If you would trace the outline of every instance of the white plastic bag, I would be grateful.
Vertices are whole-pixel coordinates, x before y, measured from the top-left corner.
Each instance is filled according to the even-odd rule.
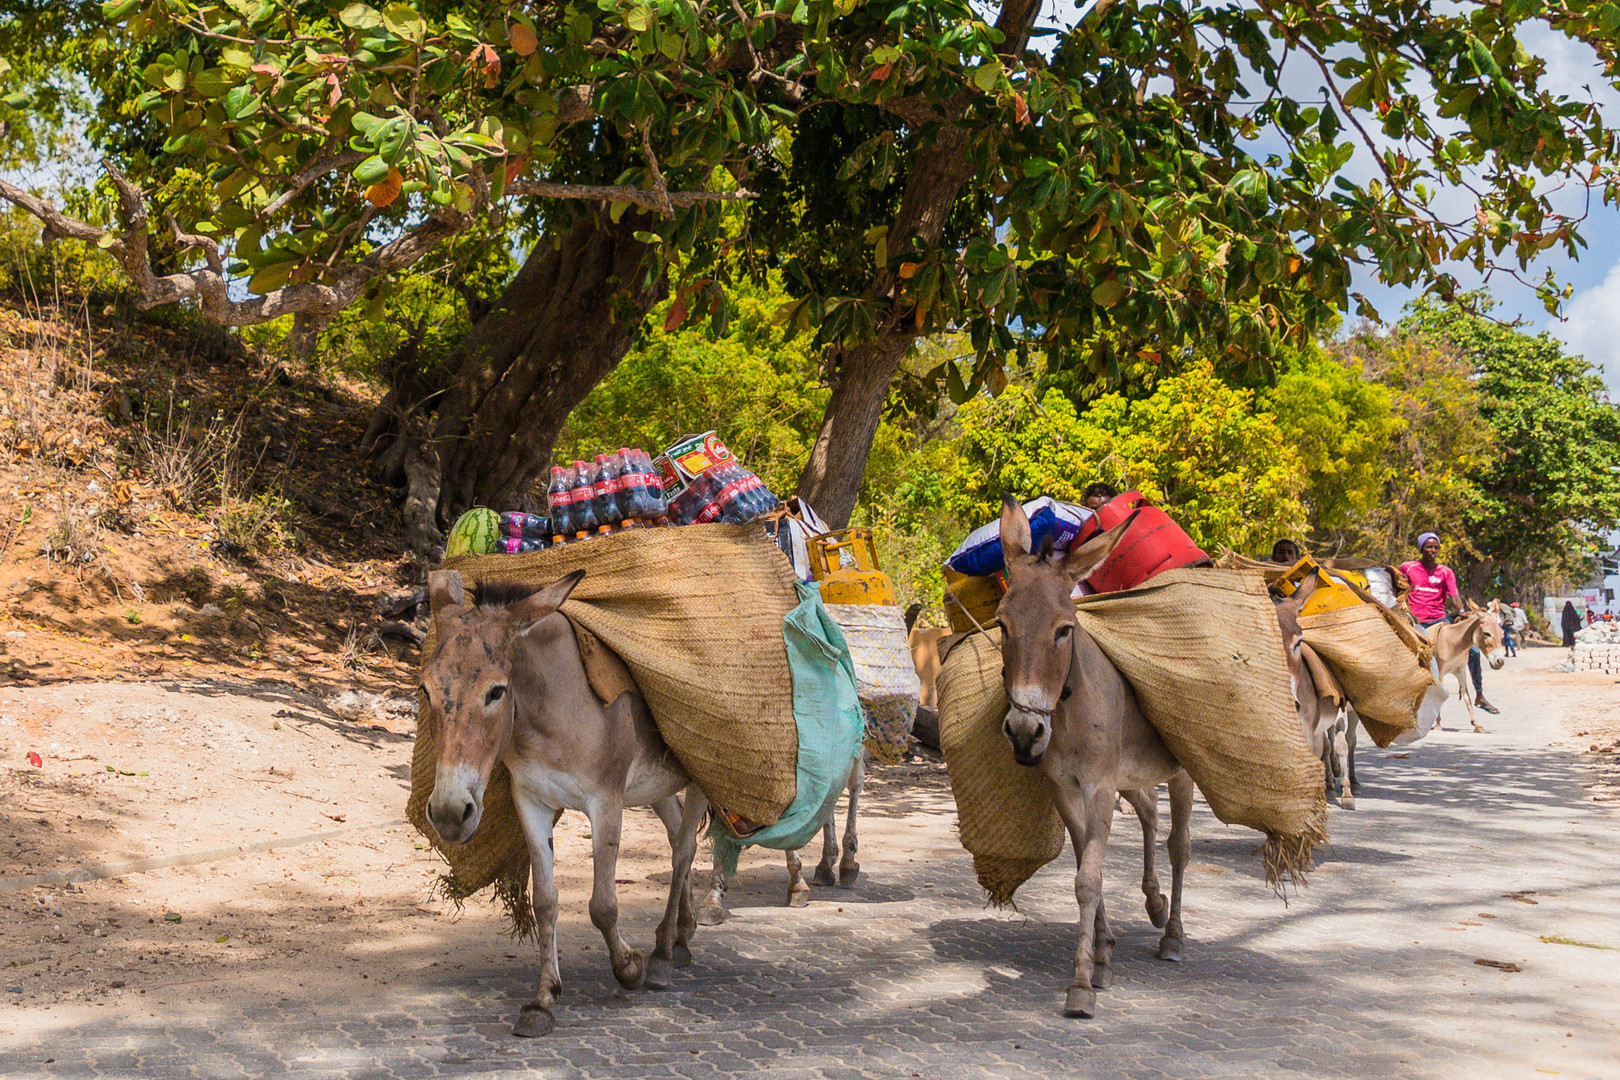
[[[895,606],[826,604],[826,611],[844,632],[854,664],[858,695],[867,719],[865,745],[880,764],[896,764],[905,757],[922,690],[911,653],[903,611]]]

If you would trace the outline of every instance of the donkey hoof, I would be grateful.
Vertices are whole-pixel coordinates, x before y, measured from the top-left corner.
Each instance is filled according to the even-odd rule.
[[[699,908],[696,914],[696,920],[699,925],[706,926],[719,926],[726,920],[726,912],[722,906],[705,904]]]
[[[1088,987],[1069,987],[1063,1012],[1066,1017],[1090,1019],[1094,1017],[1096,1005],[1096,992]]]
[[[1158,955],[1161,960],[1179,963],[1182,959],[1183,942],[1179,939],[1167,936],[1161,939],[1158,950]]]
[[[807,906],[810,898],[808,887],[801,884],[799,888],[791,889],[788,896],[787,905],[792,908],[802,908]]]
[[[1343,810],[1354,810],[1356,806],[1355,797],[1352,795],[1343,795],[1340,800],[1340,808]]]
[[[812,877],[812,884],[827,886],[837,885],[838,881],[831,866],[826,863],[820,863],[816,868]]]
[[[555,1018],[551,1011],[543,1006],[532,1002],[521,1007],[520,1015],[513,1028],[513,1035],[525,1038],[539,1038],[549,1033],[555,1028]]]
[[[852,864],[848,866],[841,866],[839,870],[838,881],[839,886],[846,888],[853,888],[857,883],[860,876],[860,868],[858,864]]]
[[[1109,988],[1113,982],[1113,971],[1110,965],[1095,965],[1091,977],[1091,987],[1095,990],[1101,990]]]
[[[1169,914],[1169,903],[1162,893],[1154,893],[1146,896],[1145,901],[1146,911],[1152,925],[1156,928],[1162,929],[1167,925]]]
[[[676,968],[683,968],[689,966],[692,961],[692,954],[690,949],[687,945],[677,942],[672,948],[673,963]]]
[[[674,965],[672,960],[655,956],[647,960],[644,981],[647,988],[654,990],[665,990],[669,988],[673,980]]]
[[[616,966],[614,970],[615,978],[625,990],[638,990],[643,984],[646,965],[642,954],[638,951],[632,950],[629,954],[625,964],[621,967]]]

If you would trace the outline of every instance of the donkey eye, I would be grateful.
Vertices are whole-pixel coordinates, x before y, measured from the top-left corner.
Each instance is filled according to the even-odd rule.
[[[1073,627],[1066,624],[1058,628],[1054,636],[1054,645],[1063,645],[1068,641],[1072,633]]]
[[[486,705],[492,705],[499,701],[505,695],[507,688],[505,685],[494,685],[488,692],[486,698]]]

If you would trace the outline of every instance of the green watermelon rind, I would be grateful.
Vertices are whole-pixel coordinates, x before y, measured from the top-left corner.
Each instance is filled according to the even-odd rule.
[[[447,538],[445,557],[491,554],[494,550],[499,531],[499,520],[495,511],[482,507],[475,507],[462,514],[456,521]]]

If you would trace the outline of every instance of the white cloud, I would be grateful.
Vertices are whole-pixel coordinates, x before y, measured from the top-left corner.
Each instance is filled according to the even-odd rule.
[[[1620,402],[1620,263],[1616,261],[1600,284],[1577,293],[1567,305],[1567,319],[1550,321],[1546,328],[1552,335],[1565,342],[1572,352],[1582,355],[1593,365],[1602,369],[1612,402]]]

